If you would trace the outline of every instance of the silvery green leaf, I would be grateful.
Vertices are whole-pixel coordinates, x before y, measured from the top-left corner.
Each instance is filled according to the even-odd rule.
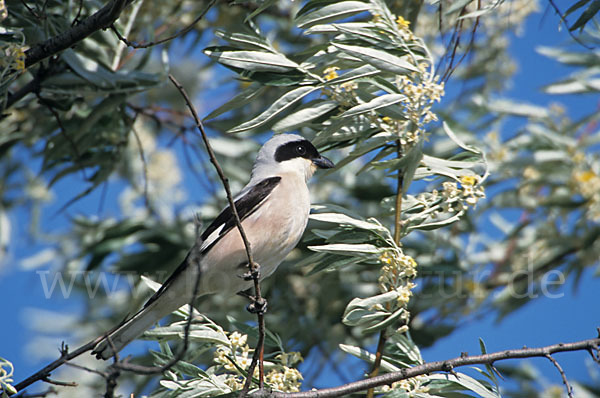
[[[298,64],[290,60],[281,54],[269,52],[257,51],[233,50],[226,50],[216,47],[210,47],[204,50],[204,53],[218,62],[233,67],[255,72],[286,72],[297,68]]]
[[[321,252],[340,253],[338,254],[350,255],[350,256],[360,254],[368,255],[369,254],[376,254],[380,253],[382,249],[374,245],[368,244],[327,244],[329,245],[313,246],[308,246],[309,249],[314,251]]]
[[[458,161],[443,159],[427,155],[423,155],[422,162],[427,168],[419,168],[415,173],[418,178],[423,178],[433,174],[446,176],[452,179],[458,180],[459,177],[465,175],[475,175],[473,169],[484,168],[485,163],[481,162]]]
[[[385,319],[371,326],[364,328],[362,331],[363,334],[367,334],[376,332],[384,329],[393,324],[397,320],[399,319],[402,314],[406,312],[406,308],[398,308],[393,314],[389,314]]]
[[[377,30],[373,29],[372,25],[367,27],[349,26],[346,24],[333,24],[338,30],[346,35],[350,39],[358,39],[382,48],[388,49],[397,48],[397,44],[390,40],[390,32],[380,31],[386,28],[378,27]]]
[[[190,331],[189,337],[191,341],[211,343],[229,345],[229,339],[222,330],[218,330],[208,327],[202,328],[195,328]],[[185,331],[181,331],[179,334],[180,339],[183,339],[185,335]]]
[[[450,383],[457,384],[472,392],[476,393],[479,397],[486,398],[500,398],[500,393],[492,391],[479,381],[463,373],[454,373],[457,375],[451,374],[432,374],[425,376],[427,380],[446,381]]]
[[[375,360],[375,355],[360,347],[343,344],[340,344],[339,346],[341,350],[347,353],[365,361],[368,363],[373,363]],[[389,362],[382,358],[381,364],[381,368],[388,372],[396,372],[402,370]]]
[[[376,222],[371,222],[358,219],[349,216],[345,214],[337,213],[319,213],[317,214],[311,214],[310,217],[311,219],[319,221],[339,224],[353,226],[362,229],[373,231],[382,232],[389,236],[389,231],[387,228]]]
[[[577,52],[569,51],[559,48],[543,46],[539,46],[534,49],[540,54],[552,58],[563,64],[581,66],[596,66],[600,64],[600,53],[596,52]]]
[[[261,126],[298,102],[307,95],[318,89],[317,87],[309,86],[303,86],[294,89],[284,94],[277,100],[265,111],[253,119],[228,130],[229,133],[237,133],[253,129]]]
[[[554,94],[558,95],[565,94],[576,94],[581,93],[596,92],[600,91],[600,78],[586,78],[582,76],[571,78],[545,86],[544,91],[549,94]]]
[[[487,103],[487,108],[493,112],[501,113],[518,116],[536,118],[545,118],[549,117],[549,111],[544,107],[534,105],[523,102],[518,102],[505,99],[499,99]]]
[[[572,158],[572,156],[561,150],[541,150],[533,152],[533,158],[536,163],[551,162],[569,162]]]
[[[307,28],[315,25],[349,17],[350,16],[369,10],[370,7],[368,3],[357,1],[345,1],[343,2],[335,3],[319,7],[314,11],[302,15],[296,18],[295,21],[296,25],[301,28]]]
[[[384,51],[371,48],[352,45],[345,45],[337,43],[333,43],[331,44],[346,53],[367,62],[381,70],[383,70],[400,75],[406,74],[409,72],[418,72],[418,68],[406,60],[397,56]]]
[[[348,23],[327,24],[315,25],[304,31],[304,35],[315,34],[319,34],[336,33],[340,31],[339,27],[345,27],[350,29],[353,28],[367,28],[372,26],[372,24],[368,22],[346,22]]]
[[[478,154],[482,152],[478,149],[474,147],[468,145],[458,137],[446,122],[444,121],[442,125],[443,125],[443,129],[444,131],[453,142],[461,148],[467,151],[476,153]]]
[[[204,117],[203,120],[207,120],[212,119],[228,111],[238,108],[247,104],[262,94],[266,89],[266,87],[254,82],[247,88],[233,98]]]
[[[531,144],[536,146],[540,144],[538,138],[539,138],[545,141],[549,141],[553,144],[558,147],[576,147],[580,141],[572,136],[568,136],[550,129],[543,124],[539,123],[530,123],[524,128],[533,135]]]
[[[461,211],[447,218],[442,218],[442,216],[438,216],[438,220],[437,218],[436,221],[423,223],[415,225],[410,225],[406,228],[409,230],[430,230],[437,229],[444,226],[451,224],[458,221],[464,213]]]
[[[302,106],[302,108],[278,121],[273,127],[273,130],[278,132],[289,131],[295,129],[299,126],[310,122],[337,108],[338,103],[334,101],[322,100],[316,100],[316,101],[308,103]]]
[[[347,306],[345,312],[351,311],[356,308],[365,308],[369,309],[376,305],[382,305],[389,302],[398,299],[399,293],[395,291],[391,291],[389,292],[383,293],[373,296],[365,298],[353,298]]]
[[[371,310],[363,308],[356,308],[346,312],[345,311],[342,321],[345,325],[352,326],[365,325],[369,325],[376,322],[380,322],[380,320],[385,318],[390,315],[388,312],[382,311]]]
[[[407,334],[395,334],[391,337],[396,346],[402,353],[406,355],[409,360],[414,364],[420,364],[424,363],[421,353],[418,347]]]
[[[89,58],[87,58],[70,48],[65,50],[61,53],[61,57],[75,73],[90,83],[100,88],[107,89],[115,87],[114,80],[114,74],[96,62]]]
[[[387,132],[380,132],[365,140],[358,142],[355,148],[344,158],[336,164],[336,167],[341,167],[372,151],[383,147],[389,143],[397,140],[397,136]]]
[[[220,30],[215,30],[215,36],[222,38],[230,43],[239,45],[243,48],[252,50],[257,49],[263,49],[271,52],[275,49],[264,39],[258,36],[253,35],[249,34],[240,33],[232,32],[234,33],[227,32]]]
[[[340,117],[349,117],[365,113],[382,108],[399,103],[407,99],[406,95],[401,94],[385,94],[375,98],[367,103],[355,106],[343,113]]]

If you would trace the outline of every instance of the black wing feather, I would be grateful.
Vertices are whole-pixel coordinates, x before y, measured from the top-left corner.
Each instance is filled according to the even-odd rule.
[[[236,226],[236,224],[231,207],[227,206],[214,220],[201,235],[201,241],[205,241],[214,231],[223,226],[219,233],[219,236],[198,254],[198,247],[193,247],[188,253],[183,261],[164,283],[158,291],[148,300],[144,306],[145,308],[158,298],[168,287],[172,282],[187,266],[189,261],[194,261],[193,256],[203,255],[215,245],[226,233]],[[275,187],[279,184],[281,177],[275,176],[263,180],[254,186],[245,194],[234,202],[241,222],[260,208],[260,204],[268,197]]]

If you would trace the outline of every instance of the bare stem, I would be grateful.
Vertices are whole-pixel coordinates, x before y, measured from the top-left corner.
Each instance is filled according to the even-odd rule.
[[[404,174],[402,169],[399,169],[397,173],[397,185],[395,207],[395,221],[394,240],[397,246],[400,244],[401,232],[401,213],[403,189],[403,180]],[[372,369],[369,375],[370,378],[377,376],[380,368],[386,341],[387,339],[385,327],[380,333],[375,355],[375,358]],[[397,156],[399,160],[402,156],[402,148],[399,139],[396,143],[397,147]],[[373,398],[375,389],[371,388],[367,391],[366,398]]]
[[[569,343],[560,343],[538,348],[525,348],[508,350],[473,356],[464,355],[451,359],[427,363],[398,371],[389,373],[375,377],[345,384],[338,387],[294,393],[283,393],[275,392],[267,394],[263,391],[261,397],[278,398],[332,398],[344,396],[377,387],[391,384],[398,381],[435,372],[452,372],[454,368],[463,366],[479,364],[487,364],[492,365],[496,362],[511,359],[542,357],[546,358],[550,355],[561,352],[582,351],[591,351],[597,354],[600,343],[600,337]]]

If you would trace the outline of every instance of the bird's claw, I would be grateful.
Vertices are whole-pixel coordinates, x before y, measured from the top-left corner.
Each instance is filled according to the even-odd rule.
[[[260,277],[260,266],[257,262],[253,262],[248,271],[241,275],[242,278],[246,281],[248,281],[261,278]]]
[[[262,297],[258,299],[254,296],[250,296],[251,303],[247,305],[246,309],[251,313],[256,314],[262,314],[266,313],[267,309],[267,302],[268,301],[263,298]]]

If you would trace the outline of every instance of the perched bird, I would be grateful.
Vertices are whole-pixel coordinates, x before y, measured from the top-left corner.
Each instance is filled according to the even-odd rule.
[[[270,275],[298,243],[306,227],[310,209],[310,200],[307,182],[317,168],[331,168],[335,165],[328,159],[320,154],[310,142],[300,136],[291,134],[279,134],[267,141],[259,151],[252,170],[250,181],[235,198],[235,204],[245,232],[251,245],[254,261],[260,265],[260,279]],[[243,277],[247,270],[247,254],[230,207],[226,207],[201,235],[199,241],[190,251],[183,262],[138,312],[110,334],[111,346],[106,339],[99,343],[92,352],[97,358],[108,359],[113,355],[112,345],[119,351],[161,319],[192,300],[198,269],[200,273],[198,296],[223,292],[235,293],[250,288],[253,281]]]

